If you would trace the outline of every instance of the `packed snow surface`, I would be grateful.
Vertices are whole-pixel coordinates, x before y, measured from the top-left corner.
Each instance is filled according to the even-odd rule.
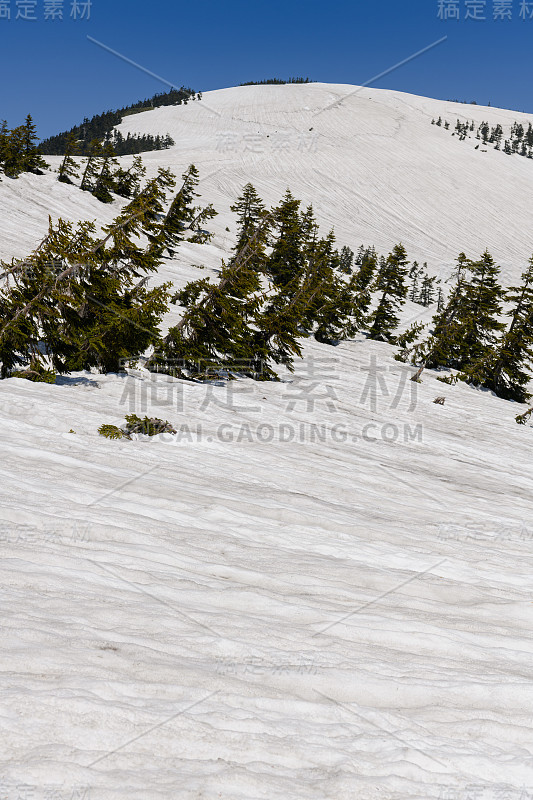
[[[302,85],[240,87],[205,93],[201,101],[190,102],[185,106],[164,107],[126,117],[119,128],[122,133],[170,134],[177,144],[170,150],[149,155],[145,162],[182,168],[194,160],[203,178],[202,185],[217,209],[227,207],[248,180],[269,203],[276,203],[287,188],[306,204],[311,202],[324,229],[334,227],[340,242],[356,248],[362,241],[385,252],[401,240],[412,258],[428,262],[435,273],[446,272],[460,251],[477,257],[486,247],[514,276],[517,262],[523,265],[532,254],[533,209],[530,198],[533,187],[533,160],[493,150],[493,145],[483,146],[474,136],[462,142],[452,134],[457,121],[475,121],[475,128],[485,119],[492,128],[501,123],[506,139],[515,120],[527,127],[533,116],[494,108],[434,100],[393,91],[321,83]],[[430,123],[440,117],[451,124],[449,132]]]
[[[391,800],[533,798],[533,702],[531,458],[533,428],[514,423],[524,408],[462,385],[448,386],[426,371],[420,385],[408,380],[414,370],[394,360],[394,348],[359,338],[333,348],[307,340],[304,359],[279,382],[190,383],[134,369],[120,375],[75,374],[48,386],[14,378],[0,382],[0,522],[2,623],[0,797],[10,800],[194,800]],[[320,114],[316,110],[349,94],[353,86],[246,87],[203,95],[218,115],[193,104],[133,116],[122,127],[171,134],[178,142],[173,150],[146,156],[147,164],[220,169],[201,185],[203,200],[219,207],[211,246],[184,244],[160,276],[178,283],[213,273],[232,244],[235,227],[228,208],[247,179],[272,203],[289,184],[295,195],[313,204],[324,228],[334,223],[342,244],[374,243],[384,248],[401,239],[415,255],[444,268],[459,250],[492,249],[518,275],[529,253],[532,210],[526,200],[533,162],[495,152],[480,153],[429,123],[435,115],[515,120],[517,113],[448,104],[377,90],[361,90]],[[117,210],[47,176],[0,182],[2,256],[24,255],[46,230],[46,214],[108,223]],[[317,153],[217,150],[217,130],[255,130],[317,128]],[[97,434],[102,423],[122,424],[128,413],[161,417],[173,423],[178,434],[110,441]],[[405,317],[421,313],[419,306],[408,306]]]
[[[245,183],[251,181],[268,204],[277,204],[288,187],[304,205],[311,203],[325,232],[334,227],[339,243],[356,249],[361,243],[385,252],[401,240],[414,260],[427,261],[433,273],[447,275],[461,250],[473,258],[487,248],[514,280],[532,253],[533,206],[530,201],[533,185],[533,160],[481,146],[474,133],[462,143],[452,133],[457,120],[502,125],[506,139],[515,120],[527,127],[533,117],[516,111],[429,99],[388,90],[316,83],[300,85],[247,86],[203,93],[202,100],[179,106],[163,107],[125,117],[118,129],[123,133],[171,135],[177,144],[168,150],[141,154],[150,174],[163,165],[179,176],[193,161],[201,172],[200,192],[208,202],[213,202],[220,215],[209,225],[225,243],[227,225],[234,235],[235,221],[229,210]],[[0,205],[16,228],[0,219],[0,230],[8,229],[0,242],[0,256],[24,254],[46,230],[47,215],[110,220],[110,210],[86,193],[72,197],[70,187],[42,179],[34,186],[33,176],[22,176],[19,180],[0,183]],[[451,125],[449,132],[430,123],[440,117]],[[22,202],[31,184],[35,196],[30,205]],[[60,158],[48,157],[56,168]]]

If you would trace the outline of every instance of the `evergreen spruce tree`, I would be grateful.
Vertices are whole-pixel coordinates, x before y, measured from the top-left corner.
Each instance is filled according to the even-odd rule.
[[[409,278],[411,283],[408,297],[411,302],[418,303],[420,291],[419,279],[423,273],[423,269],[420,266],[417,261],[414,261],[409,271]]]
[[[392,342],[394,341],[394,330],[398,327],[399,321],[398,311],[404,303],[408,293],[408,286],[406,282],[408,275],[408,265],[407,254],[403,245],[399,244],[394,247],[392,252],[380,268],[376,282],[376,288],[381,294],[377,307],[371,316],[369,334],[369,338]]]
[[[234,207],[240,215],[239,232],[240,247],[227,264],[223,264],[219,281],[215,285],[208,279],[191,282],[175,298],[185,309],[182,321],[169,332],[165,340],[163,361],[179,362],[187,375],[201,377],[207,370],[225,373],[238,370],[238,364],[246,363],[246,373],[257,380],[276,379],[275,364],[283,364],[292,371],[294,358],[301,356],[301,337],[322,326],[326,336],[339,319],[339,309],[328,306],[337,287],[338,252],[334,248],[334,236],[318,239],[316,222],[311,207],[303,214],[299,214],[299,203],[288,192],[278,207],[265,215],[249,186]],[[251,204],[245,201],[253,198],[256,211],[254,222],[247,224]],[[270,255],[266,255],[266,245],[270,240],[272,248]]]
[[[284,288],[300,278],[304,271],[304,242],[308,251],[316,237],[317,226],[311,209],[307,209],[307,217],[302,221],[299,211],[300,202],[294,198],[289,189],[274,214],[274,222],[277,233],[267,265],[267,272],[274,287]]]
[[[75,134],[71,132],[67,136],[65,148],[65,154],[59,169],[58,181],[69,184],[73,184],[73,179],[78,178],[78,168],[76,162],[73,157],[77,154],[78,148],[77,139]]]
[[[435,277],[431,277],[425,273],[422,283],[420,293],[420,304],[427,307],[435,302],[435,291],[434,286],[436,279]]]
[[[242,193],[230,208],[232,212],[237,214],[237,241],[233,248],[234,254],[239,254],[248,244],[252,236],[254,241],[253,248],[253,257],[248,259],[248,267],[253,270],[255,277],[253,284],[256,291],[260,291],[262,285],[261,281],[266,271],[267,259],[266,249],[268,245],[271,226],[261,224],[269,215],[254,186],[249,183],[244,186]]]
[[[36,144],[39,138],[31,115],[28,114],[23,126],[22,143],[23,147],[22,158],[23,171],[41,175],[43,171],[48,169],[48,165],[40,153]]]
[[[428,339],[415,345],[411,349],[405,348],[400,358],[421,366],[416,378],[418,379],[425,368],[438,368],[449,367],[460,359],[460,349],[462,345],[463,326],[460,320],[463,306],[467,282],[468,260],[465,254],[461,253],[458,257],[455,271],[453,276],[455,283],[446,304],[435,316],[432,321],[432,332]]]
[[[336,325],[336,335],[330,337],[333,341],[352,337],[358,332],[366,327],[368,323],[368,315],[372,294],[373,282],[378,263],[377,255],[374,248],[365,248],[361,246],[355,260],[356,269],[346,282],[341,279],[341,275],[337,275],[335,282],[336,292],[334,292],[330,300],[331,312]],[[341,252],[338,269],[339,273],[345,273],[340,265],[342,258]],[[339,309],[336,315],[334,308]]]
[[[371,247],[363,250],[357,260],[358,270],[354,274],[354,290],[358,293],[366,292],[370,293],[378,265],[378,258],[375,248]]]
[[[113,170],[118,167],[118,163],[114,157],[114,152],[113,145],[108,141],[103,145],[101,154],[102,156],[99,173],[94,181],[93,195],[102,202],[109,203],[113,201],[113,197],[112,193],[115,188],[115,184]]]
[[[462,380],[490,389],[500,397],[518,402],[526,402],[532,395],[527,389],[531,376],[530,369],[533,362],[533,256],[529,262],[529,267],[522,276],[522,286],[509,288],[505,300],[514,305],[507,314],[510,318],[510,325],[500,341],[491,348],[484,356],[465,368],[458,377]]]
[[[139,193],[141,183],[146,173],[146,170],[140,156],[134,156],[132,166],[127,170],[119,166],[115,171],[113,175],[114,191],[120,196],[128,199],[134,197]]]
[[[488,355],[505,326],[499,319],[502,312],[503,291],[499,283],[500,268],[496,265],[490,253],[487,250],[477,262],[468,261],[469,279],[465,287],[463,301],[458,320],[462,328],[462,341],[459,353],[459,362],[456,366],[461,368]]]
[[[206,207],[194,207],[194,216],[189,225],[189,229],[194,232],[189,241],[193,243],[204,244],[209,242],[213,235],[202,227],[210,220],[219,214],[215,209],[212,204],[208,204]]]
[[[351,314],[353,327],[352,334],[366,327],[368,322],[368,316],[372,298],[373,285],[378,265],[378,259],[375,247],[365,249],[360,260],[359,268],[350,281],[350,289],[352,293],[353,301]]]
[[[234,247],[235,252],[239,252],[257,229],[266,212],[265,207],[254,186],[250,183],[245,185],[242,193],[234,204],[230,207],[231,211],[237,214],[237,241]]]
[[[298,213],[300,202],[295,200],[288,190],[279,206],[272,211],[274,240],[270,257],[266,262],[265,273],[269,283],[266,304],[260,308],[254,318],[255,334],[255,346],[263,361],[262,378],[277,377],[270,364],[283,364],[292,372],[294,359],[303,355],[299,339],[310,334],[317,323],[322,328],[326,341],[332,325],[336,324],[328,313],[328,304],[334,291],[332,263],[338,263],[338,254],[333,251],[334,236],[330,234],[324,241],[318,238],[318,228],[312,206],[308,207],[303,214]]]
[[[261,364],[266,360],[266,347],[261,347],[251,321],[258,312],[260,300],[257,294],[257,279],[254,261],[257,254],[256,249],[264,239],[264,230],[271,221],[266,217],[228,264],[223,262],[218,282],[214,283],[208,278],[190,282],[172,300],[184,307],[184,312],[181,321],[170,330],[163,343],[162,350],[150,359],[150,365],[183,377],[195,377],[240,371],[251,372],[253,377],[262,374]]]
[[[6,176],[12,178],[16,178],[24,171],[25,163],[24,155],[25,139],[25,130],[23,126],[19,126],[9,131],[5,125],[2,128],[2,160],[3,170]]]
[[[199,181],[199,174],[196,166],[192,163],[182,176],[182,185],[171,204],[167,212],[162,225],[164,247],[172,258],[176,249],[184,238],[184,233],[191,223],[195,214],[195,208],[192,204],[194,199],[198,195],[195,190]],[[161,245],[154,242],[153,248]]]
[[[351,294],[341,271],[341,258],[339,253],[335,248],[335,236],[332,230],[328,236],[318,241],[314,247],[311,257],[313,274],[315,278],[316,292],[310,300],[303,319],[305,330],[311,332],[316,325],[314,335],[318,342],[333,344],[342,339],[346,338],[349,327],[351,304]]]
[[[351,275],[353,272],[354,258],[354,254],[352,250],[344,245],[340,253],[339,264],[339,271],[346,275]]]
[[[161,170],[158,175],[104,232],[104,236],[96,239],[94,223],[84,222],[77,225],[60,220],[55,227],[50,223],[48,235],[29,258],[7,267],[3,277],[9,276],[10,282],[0,292],[0,358],[3,378],[17,365],[44,365],[49,361],[56,371],[65,372],[96,367],[105,372],[119,370],[121,359],[136,358],[160,339],[159,323],[167,307],[168,289],[166,285],[146,289],[146,278],[156,270],[159,262],[141,242],[156,235],[157,219],[172,179],[168,172]]]
[[[102,151],[102,146],[99,140],[93,139],[90,145],[88,157],[81,181],[80,188],[84,191],[93,191],[99,176],[101,167]]]
[[[335,344],[342,340],[352,337],[365,326],[371,297],[368,287],[371,276],[367,256],[363,256],[363,262],[357,274],[352,274],[346,282],[346,274],[341,266],[343,256],[333,249],[334,237],[332,233],[327,239],[321,240],[323,252],[322,257],[327,260],[321,270],[322,283],[316,299],[310,308],[310,314],[317,324],[315,337],[318,341],[329,344]]]
[[[503,292],[498,282],[499,270],[489,253],[485,252],[479,261],[475,262],[468,259],[464,253],[459,254],[455,275],[456,283],[443,310],[434,317],[432,333],[427,340],[414,346],[408,354],[403,353],[402,358],[408,358],[414,363],[422,364],[418,378],[425,367],[464,370],[489,358],[504,326],[499,320],[502,310],[502,302]]]

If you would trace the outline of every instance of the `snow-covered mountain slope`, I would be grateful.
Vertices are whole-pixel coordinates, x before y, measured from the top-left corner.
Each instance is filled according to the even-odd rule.
[[[35,248],[48,230],[49,215],[54,223],[60,217],[70,221],[93,220],[100,225],[109,223],[119,213],[122,203],[118,201],[105,206],[89,193],[80,191],[78,187],[66,185],[58,182],[56,173],[50,172],[38,177],[27,173],[21,175],[16,179],[7,178],[3,175],[0,184],[0,259],[9,260],[26,256]],[[57,157],[46,159],[55,169],[62,159]]]
[[[359,340],[333,349],[310,342],[292,383],[237,382],[227,387],[189,384],[164,377],[77,375],[51,386],[15,379],[0,382],[1,480],[2,712],[0,716],[0,788],[10,800],[20,785],[32,786],[36,800],[53,797],[123,800],[325,800],[533,797],[533,700],[531,462],[532,428],[515,425],[517,406],[460,385],[448,388],[427,373],[420,387],[405,380],[407,368],[392,360],[389,346]],[[179,436],[109,442],[96,433],[102,422],[121,423],[132,410],[171,420]]]
[[[267,203],[277,203],[287,187],[306,204],[311,202],[324,231],[334,226],[340,246],[375,245],[383,253],[402,240],[412,259],[427,260],[432,273],[447,275],[459,251],[475,257],[487,247],[504,268],[504,277],[515,281],[532,252],[533,208],[529,200],[533,186],[533,161],[482,147],[476,150],[476,138],[462,142],[430,121],[440,116],[454,127],[456,119],[501,123],[507,134],[514,120],[528,124],[532,117],[513,111],[433,100],[392,91],[320,84],[240,87],[204,93],[202,100],[179,106],[165,107],[126,117],[120,128],[122,133],[170,134],[177,144],[169,150],[142,154],[150,175],[160,166],[168,167],[179,176],[192,161],[200,168],[203,200],[213,202],[220,215],[210,225],[220,246],[228,245],[236,226],[229,208],[246,182],[252,181]],[[53,174],[38,178],[26,175],[15,181],[4,179],[0,186],[0,231],[0,258],[24,254],[44,233],[47,213],[74,219],[91,218],[107,223],[116,209],[107,208],[90,196],[56,183]],[[61,159],[49,157],[54,169]]]
[[[275,203],[287,187],[306,203],[312,202],[323,227],[335,227],[340,243],[356,247],[362,242],[386,250],[401,240],[412,257],[429,262],[436,273],[448,267],[462,249],[473,256],[487,248],[515,275],[532,253],[533,208],[529,200],[533,186],[533,161],[486,148],[475,149],[476,139],[461,142],[444,129],[431,125],[431,119],[440,116],[454,127],[457,119],[501,123],[507,133],[515,120],[528,123],[533,117],[516,112],[433,100],[397,92],[344,85],[312,84],[301,85],[241,87],[205,93],[202,100],[185,106],[161,108],[127,117],[120,127],[121,133],[170,133],[177,144],[167,152],[148,154],[146,163],[165,164],[176,171],[194,160],[204,178],[201,188],[218,209],[225,210],[249,179],[268,202]]]
[[[278,383],[193,384],[140,372],[105,376],[88,373],[61,378],[53,386],[14,379],[0,381],[0,595],[2,599],[0,797],[9,800],[312,800],[526,800],[533,797],[532,601],[533,535],[531,492],[533,427],[515,425],[514,416],[525,409],[462,385],[448,387],[427,371],[420,386],[407,379],[413,370],[395,361],[390,346],[360,339],[331,348],[309,340],[295,374]],[[158,277],[176,282],[213,273],[233,242],[235,226],[229,207],[244,182],[252,180],[268,202],[276,202],[286,187],[314,206],[324,229],[334,223],[341,244],[374,243],[384,250],[402,238],[412,255],[446,269],[460,248],[475,254],[487,246],[517,275],[531,250],[526,190],[533,162],[491,151],[482,154],[430,124],[433,116],[515,121],[520,115],[366,90],[319,114],[320,107],[350,93],[351,86],[246,87],[206,94],[202,103],[144,113],[126,120],[122,129],[170,133],[178,144],[171,151],[144,155],[151,172],[165,164],[178,174],[193,160],[202,171],[202,201],[213,202],[221,213],[210,225],[215,233],[212,245],[183,244]],[[25,255],[46,231],[47,215],[109,223],[121,205],[106,206],[49,175],[0,182],[0,255]],[[318,130],[317,151],[223,151],[217,143],[224,130],[244,136],[306,129]],[[169,419],[178,435],[110,442],[96,433],[102,423],[121,424],[130,412]]]

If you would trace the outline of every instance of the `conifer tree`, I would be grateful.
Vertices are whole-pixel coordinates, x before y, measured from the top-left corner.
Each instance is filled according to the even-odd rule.
[[[17,178],[24,170],[24,154],[25,130],[23,126],[19,126],[9,131],[6,125],[2,126],[2,164],[5,175],[11,178]]]
[[[255,188],[251,183],[247,183],[244,188],[242,193],[234,204],[230,207],[231,211],[237,214],[237,241],[233,249],[238,253],[257,229],[266,212],[265,207]]]
[[[306,330],[311,331],[315,325],[314,337],[321,343],[333,344],[351,334],[350,317],[352,295],[341,271],[341,258],[339,252],[334,248],[335,236],[332,230],[328,236],[318,241],[313,249],[312,258],[312,268],[315,278],[316,292],[309,304],[304,316],[303,322]]]
[[[370,247],[362,250],[358,256],[357,263],[358,269],[354,274],[354,285],[355,291],[360,292],[370,291],[373,283],[378,265],[378,259],[376,251],[374,247]]]
[[[211,240],[213,234],[201,227],[218,214],[212,204],[208,204],[206,207],[194,207],[194,217],[189,224],[189,228],[193,233],[189,240],[191,243],[206,244]]]
[[[350,280],[349,286],[352,296],[351,318],[352,328],[350,335],[366,327],[368,320],[368,315],[371,304],[373,285],[378,265],[378,260],[375,248],[371,247],[363,251],[359,259],[359,267]]]
[[[25,171],[41,175],[48,165],[42,157],[36,145],[38,138],[31,115],[28,115],[24,124],[9,131],[5,119],[0,125],[0,165],[7,176],[14,178]]]
[[[354,254],[352,250],[344,245],[340,253],[339,264],[339,269],[343,274],[350,275],[353,273],[354,258]]]
[[[518,402],[526,402],[532,395],[526,390],[531,378],[530,369],[533,359],[533,256],[529,262],[529,267],[522,276],[522,286],[512,287],[506,292],[506,300],[514,305],[507,314],[510,318],[510,325],[500,341],[484,356],[465,368],[458,376],[461,379],[492,390],[500,397]]]
[[[245,364],[245,369],[260,373],[265,354],[265,348],[261,349],[254,330],[251,326],[251,320],[258,310],[260,301],[256,294],[257,284],[256,274],[253,263],[256,252],[256,244],[264,240],[264,228],[270,224],[270,218],[261,220],[260,226],[227,265],[223,262],[218,282],[213,284],[209,278],[192,281],[174,297],[173,301],[184,307],[184,313],[179,323],[170,330],[164,340],[161,352],[151,357],[149,363],[183,376],[195,377],[226,371],[238,371],[240,365]]]
[[[247,233],[239,236],[241,246],[227,264],[223,263],[219,281],[215,285],[208,278],[190,283],[175,298],[185,309],[182,321],[171,330],[165,340],[163,363],[178,359],[189,376],[201,376],[206,370],[227,372],[236,369],[238,364],[246,361],[248,374],[257,380],[276,378],[274,364],[283,364],[292,370],[294,358],[301,356],[300,338],[317,324],[326,323],[324,307],[329,298],[334,264],[338,264],[338,253],[333,248],[333,236],[318,240],[316,222],[310,207],[300,216],[299,203],[288,192],[279,206],[264,216],[254,196],[256,208],[255,231],[247,224]],[[239,201],[237,211],[243,216],[238,231],[242,234],[249,207]],[[272,253],[267,257],[265,251],[269,231],[272,238]],[[247,198],[254,197],[247,186],[245,192]]]
[[[276,232],[276,236],[267,265],[267,272],[272,282],[275,287],[286,287],[301,276],[304,270],[304,243],[307,242],[307,248],[311,247],[316,235],[316,222],[312,213],[312,209],[307,209],[307,216],[302,220],[299,213],[300,202],[294,198],[288,189],[282,201],[275,211],[274,217]]]
[[[113,201],[113,197],[112,193],[115,188],[114,177],[112,171],[118,167],[118,163],[114,157],[114,152],[113,145],[108,141],[103,145],[101,153],[102,158],[101,161],[99,174],[95,178],[92,192],[95,197],[102,202],[109,203]]]
[[[162,230],[164,237],[164,247],[172,258],[175,250],[184,238],[184,232],[193,220],[196,208],[192,205],[194,198],[198,196],[195,190],[199,181],[199,174],[196,166],[192,163],[182,176],[182,185],[171,204],[167,212],[162,225]],[[154,247],[158,246],[154,243]]]
[[[59,373],[96,367],[104,371],[119,370],[121,359],[137,357],[160,338],[159,325],[161,317],[167,307],[168,289],[166,285],[146,289],[145,279],[156,269],[159,262],[142,243],[144,239],[156,236],[157,219],[172,179],[168,172],[161,170],[158,175],[104,232],[104,236],[96,239],[94,223],[84,222],[77,225],[60,220],[55,227],[50,223],[48,235],[32,255],[23,262],[14,262],[5,272],[11,283],[0,291],[0,358],[3,378],[17,365],[40,364],[47,358]]]
[[[411,266],[409,273],[409,277],[411,284],[409,291],[409,300],[412,302],[418,303],[419,299],[420,286],[419,285],[419,280],[423,272],[423,270],[420,266],[417,261],[414,261]]]
[[[427,307],[435,302],[435,293],[434,286],[436,279],[435,277],[431,277],[426,273],[423,278],[420,293],[420,304]]]
[[[446,304],[434,317],[432,321],[433,328],[428,340],[415,344],[410,350],[407,346],[399,356],[400,360],[410,360],[413,364],[422,364],[416,375],[417,381],[426,367],[431,368],[448,367],[457,362],[462,344],[463,327],[460,318],[464,302],[465,290],[467,283],[468,260],[465,254],[461,253],[458,257],[455,271],[453,276],[455,283]]]
[[[338,252],[333,250],[331,246],[325,250],[323,257],[326,256],[327,271],[322,270],[323,282],[318,292],[318,296],[308,312],[318,325],[314,335],[318,341],[329,344],[335,344],[342,340],[353,337],[366,323],[368,307],[370,300],[370,293],[364,289],[358,289],[356,275],[351,275],[347,282],[340,266],[341,257]],[[328,239],[322,240],[323,245],[328,243]]]
[[[489,251],[485,252],[477,262],[468,261],[469,280],[465,287],[462,305],[458,317],[462,330],[462,339],[457,366],[461,368],[467,364],[487,356],[495,343],[498,335],[506,327],[500,320],[502,309],[503,291],[499,283],[500,268],[496,265]]]
[[[377,277],[376,288],[381,294],[377,307],[371,316],[369,335],[371,339],[393,342],[394,338],[393,331],[398,327],[399,321],[398,311],[404,303],[408,293],[408,286],[406,282],[408,274],[408,265],[407,254],[402,244],[395,246],[383,265],[381,266]]]
[[[22,157],[22,171],[40,175],[43,174],[42,170],[48,169],[48,165],[45,161],[40,153],[36,144],[38,140],[36,129],[32,117],[28,114],[22,129],[22,144],[23,148]]]
[[[470,261],[463,252],[459,255],[455,275],[456,283],[444,308],[433,318],[433,331],[427,340],[414,346],[409,352],[402,353],[402,360],[408,359],[422,365],[416,377],[419,377],[424,368],[453,368],[464,370],[489,358],[501,332],[505,326],[498,320],[501,314],[503,292],[498,282],[499,270],[487,250],[477,262]]]
[[[93,191],[100,172],[102,155],[102,146],[98,139],[93,139],[90,146],[88,157],[81,181],[80,188],[84,191]]]
[[[237,214],[237,241],[233,248],[235,254],[241,253],[253,236],[253,252],[248,259],[248,268],[252,270],[255,277],[252,282],[256,292],[261,290],[261,279],[266,271],[267,258],[266,249],[268,244],[271,225],[262,225],[263,221],[269,216],[265,207],[254,186],[249,183],[244,186],[242,193],[230,208],[232,212]]]
[[[274,229],[273,234],[275,238],[271,255],[266,264],[266,274],[269,284],[266,305],[254,316],[255,334],[255,345],[263,360],[262,378],[275,377],[275,373],[269,364],[283,364],[292,372],[295,357],[301,357],[302,352],[299,338],[310,333],[318,322],[317,338],[321,338],[321,326],[324,340],[329,341],[332,326],[337,325],[336,317],[343,312],[337,310],[331,300],[335,292],[332,264],[338,264],[338,253],[333,250],[334,237],[332,233],[325,239],[318,239],[318,228],[312,206],[308,207],[303,214],[298,214],[299,204],[288,191],[279,206],[273,211]]]
[[[371,301],[372,283],[377,266],[377,256],[374,248],[361,248],[357,257],[357,269],[346,282],[341,266],[342,256],[335,251],[331,252],[329,276],[327,272],[315,306],[317,311],[310,311],[316,314],[316,320],[319,324],[315,336],[319,341],[330,344],[352,337],[368,324],[368,312]]]
[[[72,184],[74,179],[78,177],[78,168],[73,156],[77,155],[78,146],[75,134],[71,132],[67,136],[65,148],[65,154],[59,169],[59,173],[58,180],[63,183]]]
[[[140,189],[141,182],[147,172],[140,156],[134,156],[132,166],[127,170],[119,166],[115,171],[113,175],[114,191],[120,196],[128,199],[137,196]]]

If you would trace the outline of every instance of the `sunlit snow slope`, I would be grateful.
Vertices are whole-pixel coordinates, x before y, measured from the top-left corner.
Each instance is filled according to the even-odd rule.
[[[533,796],[533,643],[531,457],[533,428],[515,425],[516,406],[461,385],[448,388],[427,373],[421,386],[402,385],[402,370],[387,345],[358,341],[332,348],[310,344],[292,384],[240,382],[227,388],[188,384],[163,377],[77,375],[50,386],[14,379],[0,382],[1,477],[0,486],[0,594],[2,601],[0,784],[9,800],[23,783],[35,788],[31,800],[45,800],[54,786],[63,800],[90,789],[90,800],[416,800],[481,797],[525,800]],[[109,442],[96,433],[102,422],[119,423],[133,410],[171,420],[179,436]]]
[[[401,239],[414,259],[428,260],[436,272],[450,264],[462,249],[473,256],[488,248],[504,267],[514,268],[515,261],[524,262],[532,253],[533,206],[530,201],[533,184],[533,161],[486,148],[474,149],[478,142],[475,138],[462,142],[443,129],[430,124],[433,117],[449,121],[453,130],[457,119],[501,123],[507,133],[515,120],[529,123],[533,118],[513,111],[438,101],[391,91],[340,85],[313,84],[301,85],[241,87],[205,93],[202,100],[185,106],[161,108],[125,118],[120,132],[171,134],[177,145],[167,152],[148,155],[147,163],[163,163],[172,168],[181,168],[193,160],[203,174],[205,191],[218,207],[225,210],[248,179],[270,203],[276,202],[287,187],[306,203],[313,202],[319,220],[327,227],[334,226],[342,244],[373,244],[384,251]]]
[[[488,247],[509,277],[515,279],[532,252],[533,206],[530,201],[533,184],[533,160],[481,147],[475,138],[462,142],[443,129],[431,124],[432,117],[450,121],[452,130],[457,119],[501,123],[507,135],[514,120],[528,124],[533,118],[518,112],[434,100],[392,91],[315,83],[306,85],[240,87],[204,93],[202,100],[131,115],[119,127],[122,133],[170,134],[177,143],[171,150],[141,154],[152,175],[158,166],[167,166],[178,175],[193,161],[201,171],[201,193],[221,214],[210,226],[225,239],[227,225],[234,233],[234,221],[228,209],[246,182],[251,181],[268,203],[276,203],[288,187],[306,204],[312,203],[324,230],[334,226],[339,242],[356,248],[363,243],[385,251],[401,240],[413,259],[428,260],[431,272],[446,275],[459,251],[475,256]],[[111,212],[95,200],[45,178],[23,176],[16,182],[5,180],[0,185],[0,205],[10,213],[0,218],[0,257],[24,253],[44,231],[46,214],[109,220]],[[34,185],[31,199],[20,184]],[[13,222],[16,222],[17,242],[13,242]],[[56,168],[59,158],[48,159]]]
[[[393,360],[394,348],[360,338],[333,348],[309,340],[295,374],[278,383],[195,384],[134,370],[122,375],[81,374],[59,378],[53,386],[14,379],[0,381],[0,586],[1,614],[0,797],[4,800],[508,800],[533,799],[533,528],[531,503],[533,427],[516,425],[514,416],[525,409],[463,385],[447,386],[427,371],[420,386],[407,380],[414,370]],[[235,225],[228,206],[249,179],[269,202],[276,202],[288,184],[296,195],[313,204],[324,228],[334,223],[341,244],[374,243],[383,250],[402,238],[412,255],[446,269],[460,249],[475,254],[487,246],[517,275],[533,247],[528,191],[533,162],[478,150],[430,124],[433,115],[514,121],[518,114],[443,103],[367,89],[320,113],[321,109],[353,91],[353,86],[252,87],[208,93],[202,102],[128,118],[122,129],[172,134],[178,144],[170,152],[144,155],[152,171],[161,164],[180,172],[193,160],[202,171],[201,198],[219,208],[212,245],[184,244],[159,276],[180,285],[189,278],[212,275],[232,244]],[[51,174],[0,182],[0,244],[2,257],[26,254],[46,230],[47,214],[108,223],[121,205],[104,206],[76,188],[61,186]],[[129,412],[168,419],[178,435],[110,442],[97,434],[101,423],[121,424]],[[244,139],[239,151],[218,145],[222,133],[261,136],[316,129],[316,152],[260,148],[259,139]]]

